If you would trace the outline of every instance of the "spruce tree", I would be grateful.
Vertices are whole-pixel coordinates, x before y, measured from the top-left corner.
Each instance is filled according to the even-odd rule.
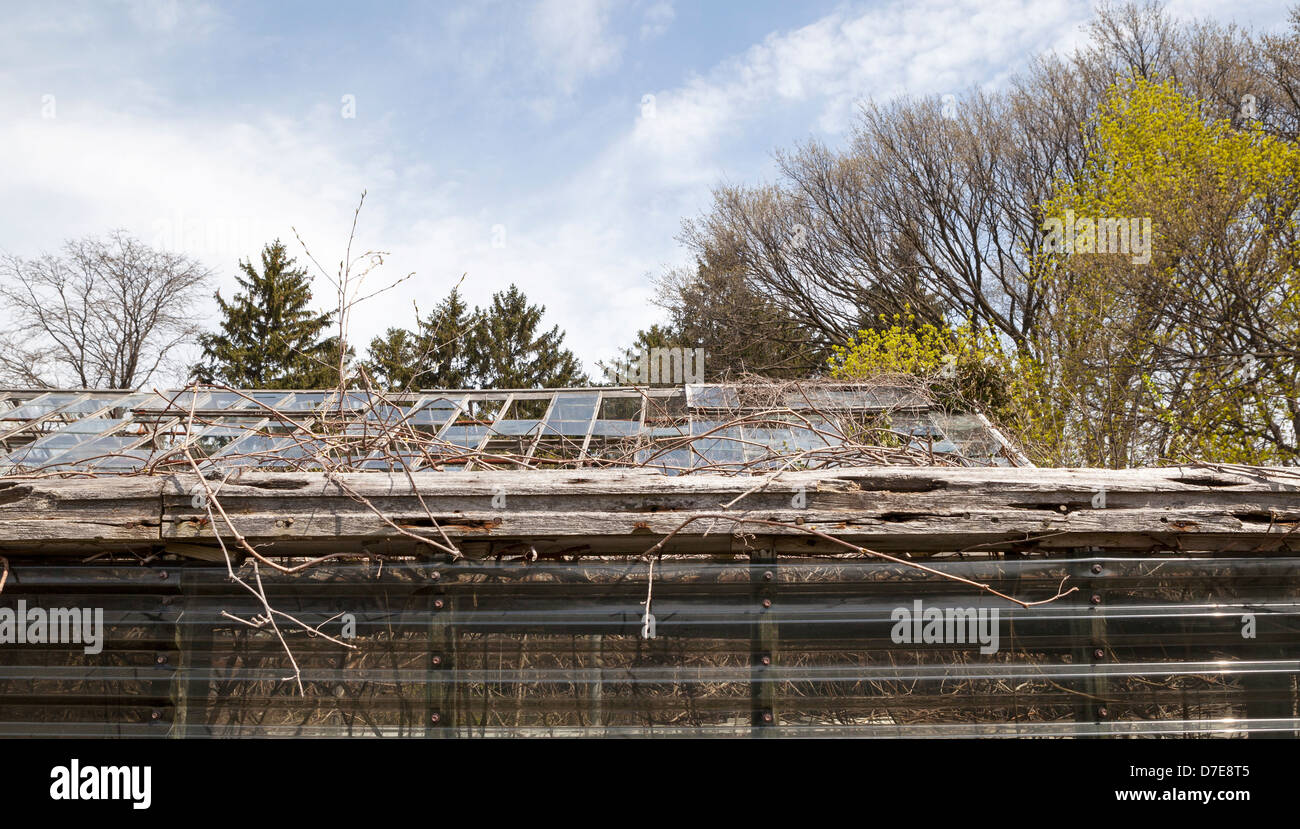
[[[383,335],[373,338],[368,348],[368,358],[363,365],[371,382],[378,388],[394,392],[415,387],[413,362],[417,347],[417,336],[406,328],[388,328]]]
[[[507,291],[495,293],[487,310],[476,309],[477,324],[468,337],[470,374],[476,383],[485,388],[541,388],[580,385],[588,381],[576,356],[569,350],[562,347],[564,335],[556,326],[545,332],[537,333],[545,307],[530,305],[525,295],[512,284]]]
[[[366,369],[375,383],[389,390],[403,390],[425,388],[461,388],[470,384],[469,365],[469,351],[476,319],[456,288],[426,316],[417,320],[416,332],[393,327],[371,341]]]
[[[229,303],[217,291],[216,298],[223,320],[220,331],[200,337],[204,357],[194,373],[199,379],[240,388],[322,388],[335,386],[338,375],[338,337],[322,337],[332,323],[333,313],[318,314],[310,309],[311,288],[307,270],[297,267],[278,238],[262,250],[260,274],[251,261],[241,261],[237,279],[242,289]]]

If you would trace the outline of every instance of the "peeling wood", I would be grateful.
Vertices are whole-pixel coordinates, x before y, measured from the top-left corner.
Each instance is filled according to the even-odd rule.
[[[208,482],[240,532],[272,556],[391,546],[394,551],[411,549],[412,541],[393,528],[431,538],[545,543],[607,552],[641,553],[651,537],[669,534],[694,513],[724,513],[797,525],[748,529],[784,547],[824,552],[825,542],[810,544],[810,529],[874,549],[924,552],[975,549],[1050,550],[1094,546],[1131,550],[1284,551],[1300,544],[1300,479],[1282,470],[1240,473],[1183,468],[1133,470],[879,467],[755,476],[692,475],[671,477],[648,470],[429,472],[408,476],[378,472],[340,474],[246,472],[225,482]],[[206,510],[192,504],[198,479],[191,475],[15,479],[0,490],[0,551],[60,552],[129,549],[151,544],[184,555],[178,544],[211,548],[217,539]],[[734,527],[723,521],[691,525],[670,547],[675,551],[717,552],[728,548]]]

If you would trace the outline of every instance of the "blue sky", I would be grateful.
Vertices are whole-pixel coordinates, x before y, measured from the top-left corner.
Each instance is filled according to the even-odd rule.
[[[716,183],[772,180],[772,151],[812,137],[834,144],[843,141],[858,103],[867,98],[958,93],[975,85],[996,87],[1039,51],[1071,48],[1091,14],[1091,3],[1066,0],[927,0],[859,3],[785,2],[687,3],[677,0],[556,0],[460,3],[190,3],[166,1],[51,3],[0,2],[0,148],[6,161],[0,210],[0,249],[27,257],[56,247],[65,238],[124,228],[146,241],[195,255],[212,268],[228,294],[238,258],[254,256],[265,241],[299,232],[322,263],[340,260],[356,198],[367,189],[357,244],[392,253],[370,284],[376,288],[411,271],[417,275],[357,309],[351,338],[362,343],[392,324],[409,324],[462,277],[470,301],[481,303],[513,282],[548,309],[547,324],[559,324],[590,369],[661,315],[651,303],[651,275],[690,260],[676,239],[682,219],[704,210]],[[1185,0],[1169,6],[1179,16],[1211,15],[1257,29],[1283,29],[1287,12],[1283,2]],[[322,306],[332,301],[323,279],[317,289]]]

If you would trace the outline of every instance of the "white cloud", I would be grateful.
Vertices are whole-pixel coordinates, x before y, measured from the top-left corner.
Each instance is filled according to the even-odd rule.
[[[1167,0],[1166,8],[1169,13],[1182,18],[1207,18],[1223,23],[1235,22],[1262,29],[1285,29],[1290,11],[1288,4],[1271,0],[1236,0],[1228,5],[1219,0]]]
[[[5,228],[0,247],[24,257],[55,249],[66,239],[122,228],[149,244],[195,256],[214,271],[225,296],[233,291],[237,260],[257,257],[262,245],[278,237],[305,263],[291,226],[297,227],[321,264],[332,271],[342,256],[353,211],[363,188],[371,189],[354,253],[386,242],[394,215],[448,214],[447,185],[432,181],[427,167],[402,164],[380,154],[353,163],[320,125],[275,118],[231,124],[220,120],[181,123],[83,109],[77,117],[25,118],[0,125],[0,153],[25,160],[5,173],[9,204],[1,215]],[[332,307],[332,288],[322,279],[315,288],[318,306]],[[398,276],[390,270],[372,280],[377,288],[383,278]],[[212,304],[204,302],[205,313],[213,313]]]
[[[1063,3],[1002,0],[995,14],[979,17],[977,2],[955,10],[931,0],[933,19],[975,20],[974,27],[954,30],[916,25],[901,3],[851,14],[841,11],[800,29],[771,35],[752,48],[677,87],[656,92],[652,106],[639,108],[624,133],[612,137],[604,152],[574,174],[567,184],[541,193],[518,193],[509,216],[480,216],[432,221],[411,237],[413,256],[444,285],[468,270],[467,292],[477,303],[514,281],[534,300],[548,306],[548,325],[557,323],[568,332],[568,344],[591,363],[610,354],[659,317],[646,276],[684,259],[675,241],[681,220],[705,206],[710,188],[729,173],[750,180],[769,171],[764,154],[771,146],[754,147],[754,136],[799,106],[825,128],[842,129],[851,117],[853,104],[869,93],[883,98],[903,91],[945,93],[1036,50],[1031,45],[1052,38],[1088,13]],[[374,304],[367,314],[409,314],[411,293],[403,290]],[[490,227],[499,220],[507,226],[507,246],[490,248]],[[932,77],[916,77],[912,65],[917,59],[928,63]]]
[[[603,150],[529,189],[513,177],[531,171],[434,170],[435,160],[395,138],[402,127],[399,114],[372,111],[370,97],[360,102],[363,120],[342,121],[333,91],[318,108],[295,116],[241,109],[237,120],[214,108],[168,105],[168,91],[144,62],[112,76],[98,89],[60,91],[56,119],[40,118],[40,86],[0,76],[0,155],[22,161],[5,168],[6,200],[0,204],[0,248],[30,256],[72,237],[118,227],[205,258],[230,289],[237,258],[255,256],[263,243],[278,236],[297,249],[288,226],[297,225],[321,263],[332,269],[341,256],[358,194],[369,189],[357,246],[392,250],[388,265],[371,279],[375,287],[412,270],[419,276],[357,309],[353,336],[361,345],[390,325],[410,324],[412,300],[428,310],[467,271],[466,295],[480,305],[512,282],[548,308],[546,326],[558,324],[590,369],[659,317],[646,276],[685,259],[675,240],[681,218],[706,207],[710,188],[722,178],[755,182],[773,174],[768,152],[819,129],[834,143],[863,97],[957,93],[975,83],[995,83],[1040,50],[1069,41],[1091,13],[1090,4],[1065,0],[897,1],[876,8],[841,9],[798,29],[772,33],[750,48],[672,86],[654,91],[653,107],[642,115],[638,99],[628,100],[626,127],[604,135]],[[543,3],[517,24],[528,30],[522,40],[479,39],[470,17],[453,27],[464,53],[498,47],[481,71],[458,76],[476,94],[497,84],[532,84],[540,60],[551,86],[575,94],[580,83],[619,68],[623,46],[605,2]],[[652,18],[652,9],[625,22],[632,37]],[[506,247],[492,247],[492,226],[505,225]],[[563,103],[565,114],[583,118],[572,99]],[[172,19],[166,5],[154,18],[161,26]],[[13,29],[0,34],[0,42],[23,40]],[[317,299],[329,301],[323,281]],[[554,102],[538,102],[539,115]]]
[[[610,0],[541,0],[532,12],[530,30],[544,71],[551,73],[560,88],[569,94],[584,80],[611,70],[620,62],[624,39],[610,30]]]
[[[666,0],[660,0],[651,4],[644,13],[640,30],[640,39],[647,40],[657,37],[665,33],[670,28],[676,14],[672,4]]]

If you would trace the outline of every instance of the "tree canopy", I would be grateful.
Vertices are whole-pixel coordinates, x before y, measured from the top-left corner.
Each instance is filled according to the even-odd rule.
[[[488,307],[470,310],[456,287],[427,316],[417,318],[415,329],[391,328],[371,342],[365,367],[372,380],[385,389],[485,387],[489,388],[544,388],[586,384],[587,378],[577,357],[563,346],[564,335],[556,325],[547,331],[540,328],[545,307],[531,304],[514,284],[506,290],[494,294]]]
[[[0,375],[21,385],[41,387],[74,385],[81,388],[138,388],[175,358],[174,349],[192,341],[197,332],[193,311],[196,299],[212,276],[199,262],[179,253],[156,249],[119,230],[104,238],[89,237],[65,242],[61,252],[27,260],[13,255],[0,258],[0,305],[8,315],[9,325],[0,334]]]
[[[1286,34],[1258,36],[1231,25],[1177,21],[1156,4],[1102,5],[1083,43],[1070,55],[1038,55],[1026,70],[995,91],[975,90],[951,100],[903,98],[865,104],[845,147],[813,141],[777,154],[779,177],[773,184],[718,186],[709,209],[683,223],[682,239],[699,263],[726,263],[725,270],[663,277],[670,323],[680,308],[698,322],[726,319],[736,294],[766,310],[750,340],[766,337],[820,354],[824,370],[843,377],[892,370],[911,362],[910,372],[930,378],[952,358],[979,351],[981,361],[997,365],[1004,392],[999,414],[1040,464],[1127,466],[1194,457],[1265,463],[1299,463],[1297,276],[1296,260],[1297,136],[1300,132],[1300,8]],[[721,348],[709,353],[710,372],[726,372],[749,360],[745,349]],[[730,291],[698,290],[703,275],[734,281]]]
[[[202,363],[194,369],[196,377],[241,388],[317,388],[334,386],[338,380],[338,337],[326,334],[333,321],[333,313],[319,313],[311,309],[311,281],[305,268],[298,268],[279,239],[263,247],[260,272],[251,261],[240,261],[237,279],[242,290],[227,302],[218,291],[215,297],[221,317],[220,330],[201,336]]]

